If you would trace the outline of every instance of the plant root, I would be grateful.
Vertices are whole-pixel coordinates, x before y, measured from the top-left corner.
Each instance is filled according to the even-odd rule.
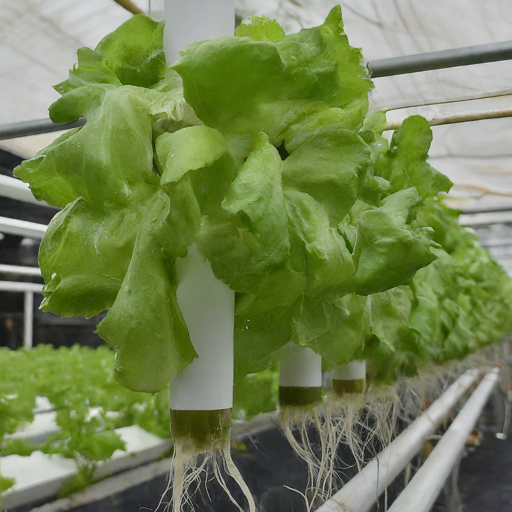
[[[308,512],[312,510],[319,500],[326,500],[329,496],[325,487],[325,482],[334,475],[334,469],[328,466],[327,461],[331,459],[329,455],[330,448],[329,437],[323,435],[328,424],[323,414],[323,406],[302,407],[298,406],[280,406],[278,411],[283,433],[297,456],[306,463],[308,472],[308,483],[304,496]],[[314,432],[318,432],[319,438],[319,445],[316,441]]]
[[[177,442],[174,447],[174,451],[171,461],[171,466],[167,488],[162,497],[156,511],[164,502],[164,498],[172,488],[171,498],[164,508],[164,512],[182,512],[194,510],[193,498],[200,492],[203,484],[206,493],[209,499],[208,483],[213,481],[217,482],[240,512],[246,512],[245,508],[234,498],[226,482],[225,475],[233,479],[239,486],[248,503],[248,512],[256,512],[255,502],[249,489],[238,469],[232,459],[230,450],[229,441],[215,447],[210,452],[198,452],[188,439],[183,442]]]

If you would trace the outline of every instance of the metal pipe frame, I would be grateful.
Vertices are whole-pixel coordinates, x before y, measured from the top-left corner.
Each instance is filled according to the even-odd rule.
[[[24,348],[29,349],[33,347],[33,317],[34,297],[34,293],[42,293],[43,285],[34,283],[0,281],[0,291],[15,292],[20,292],[24,293],[24,317],[23,344]]]
[[[438,398],[430,407],[369,463],[337,493],[317,510],[317,512],[367,512],[392,481],[396,478],[409,462],[419,451],[438,426],[448,415],[457,402],[463,395],[478,379],[479,371],[475,369],[467,371]]]
[[[376,60],[369,62],[368,66],[372,74],[372,78],[377,78],[428,71],[507,60],[512,59],[512,41],[501,42],[458,48],[447,50],[407,56]]]
[[[66,130],[83,126],[87,121],[83,118],[78,119],[80,120],[68,123],[55,123],[50,119],[43,119],[0,125],[0,140],[4,140],[21,137]]]
[[[493,368],[485,377],[471,396],[425,462],[404,490],[389,509],[389,512],[428,512],[432,507],[453,467],[459,459],[469,436],[499,378],[499,368]]]

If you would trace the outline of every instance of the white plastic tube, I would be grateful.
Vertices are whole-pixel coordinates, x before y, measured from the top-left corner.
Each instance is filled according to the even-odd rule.
[[[490,395],[499,378],[499,368],[493,368],[484,378],[457,416],[438,444],[408,485],[393,504],[388,512],[428,512],[432,507],[452,469],[459,458],[468,438]]]
[[[412,458],[416,454],[462,396],[478,378],[479,374],[478,370],[468,370],[439,398],[417,419],[406,429],[388,446],[371,461],[336,494],[317,510],[317,512],[367,512],[386,488],[398,475]]]
[[[201,255],[195,244],[190,247],[187,257],[179,260],[177,264],[178,277],[177,300],[187,325],[192,343],[199,357],[171,381],[170,407],[174,410],[218,410],[231,408],[233,399],[234,335],[234,292],[214,276],[210,263]]]
[[[41,271],[39,267],[29,267],[12,265],[0,264],[0,273],[12,274],[16,274],[30,276],[36,276],[41,277]]]
[[[0,196],[9,198],[21,201],[45,206],[49,206],[46,202],[37,200],[32,193],[28,185],[20,180],[15,178],[7,177],[9,176],[0,175]]]
[[[17,235],[37,239],[42,239],[47,229],[46,225],[39,224],[32,222],[16,219],[4,217],[0,217],[0,233]]]
[[[305,347],[292,355],[280,364],[279,383],[280,387],[322,387],[322,379],[321,356],[317,354],[307,347]]]
[[[165,16],[164,49],[167,62],[170,66],[178,58],[179,52],[185,49],[190,44],[197,41],[212,39],[233,34],[235,27],[235,13],[234,0],[165,0]]]

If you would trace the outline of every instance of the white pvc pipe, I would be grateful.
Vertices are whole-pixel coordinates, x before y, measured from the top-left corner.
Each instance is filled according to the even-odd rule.
[[[366,360],[361,361],[353,361],[347,364],[342,366],[334,367],[331,372],[332,378],[336,380],[341,380],[346,381],[366,379]]]
[[[43,284],[20,282],[0,281],[0,291],[17,292],[29,292],[42,293]]]
[[[32,291],[26,291],[24,297],[24,327],[23,342],[23,346],[28,349],[32,348],[33,344],[33,315],[34,295]]]
[[[206,40],[234,34],[235,24],[235,11],[234,0],[166,0],[165,8],[164,52],[169,66],[178,58],[179,52],[183,50],[190,44],[197,41]]]
[[[279,387],[322,387],[322,363],[321,356],[317,354],[307,347],[306,347],[293,354],[287,359],[280,364],[279,383]]]
[[[390,508],[388,512],[428,512],[432,507],[452,469],[459,458],[469,436],[499,378],[499,368],[493,368],[484,378],[462,409],[420,469]]]
[[[44,225],[12,218],[0,217],[0,233],[11,234],[37,239],[41,239],[48,228]]]
[[[177,296],[179,306],[186,322],[193,345],[199,357],[196,359],[171,381],[171,389],[170,408],[174,410],[216,410],[232,408],[233,395],[234,349],[234,308],[235,294],[230,288],[215,277],[210,264],[201,254],[195,245],[190,247],[187,257],[179,260],[177,264],[178,281]]]
[[[367,512],[386,488],[398,475],[412,458],[420,449],[461,397],[477,379],[479,375],[478,370],[468,370],[453,384],[418,418],[375,458],[366,466],[337,493],[316,511],[319,512]]]
[[[20,180],[3,175],[0,175],[0,196],[6,197],[20,201],[41,205],[48,206],[46,202],[37,200],[33,195],[28,185]]]
[[[36,267],[28,267],[12,265],[0,264],[0,273],[15,274],[29,276],[34,276],[41,277],[41,272],[40,268]]]

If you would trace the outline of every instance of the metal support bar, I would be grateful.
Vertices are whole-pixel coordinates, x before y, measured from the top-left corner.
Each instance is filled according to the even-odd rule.
[[[34,294],[32,291],[26,291],[24,295],[24,323],[23,340],[23,344],[24,348],[28,349],[32,348],[33,344],[33,316]]]
[[[375,458],[371,461],[335,495],[317,510],[317,512],[367,512],[386,488],[398,475],[412,458],[420,449],[461,397],[477,379],[479,375],[478,370],[468,370],[453,384],[418,418]]]
[[[34,276],[41,277],[41,272],[40,268],[36,267],[28,267],[12,265],[0,264],[0,273],[11,274],[15,274],[29,276]]]
[[[427,120],[430,126],[437,126],[451,124],[458,124],[466,122],[471,122],[483,120],[505,118],[512,117],[512,111],[511,107],[506,109],[476,112],[470,112],[451,115],[434,117]],[[400,122],[386,124],[385,131],[394,130],[398,128],[402,125],[403,121],[398,121]]]
[[[512,41],[500,42],[459,48],[435,52],[384,59],[376,60],[369,62],[368,66],[372,74],[372,78],[375,78],[442,69],[507,60],[512,59]]]
[[[87,121],[83,118],[76,121],[68,123],[55,123],[49,119],[32,120],[30,121],[0,125],[0,140],[3,140],[45,133],[67,130],[74,128],[83,126]]]
[[[388,512],[427,512],[431,509],[443,486],[451,470],[459,458],[469,436],[499,377],[499,368],[493,368],[484,378],[420,469],[390,508]]]
[[[0,233],[10,234],[37,239],[41,239],[46,231],[47,227],[46,225],[4,217],[0,217]]]

